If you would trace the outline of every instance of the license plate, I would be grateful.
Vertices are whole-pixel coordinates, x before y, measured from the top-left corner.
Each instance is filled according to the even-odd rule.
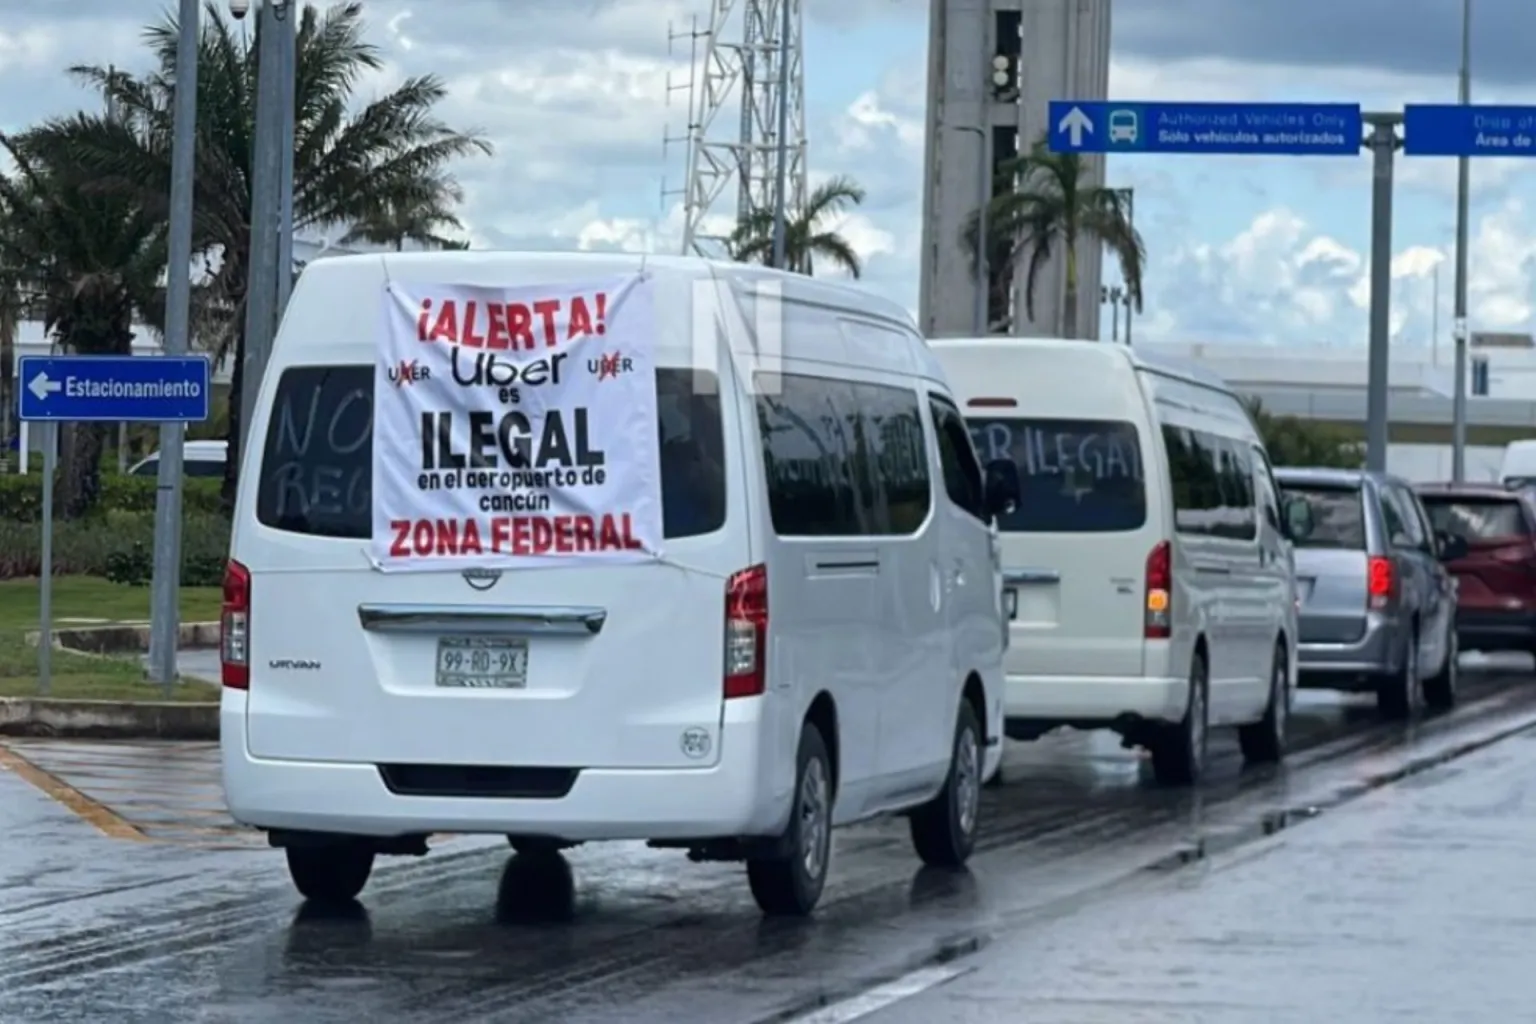
[[[1012,588],[1007,588],[1003,591],[1004,605],[1005,611],[1009,620],[1016,620],[1018,612],[1018,593],[1016,589]]]
[[[528,659],[527,640],[477,637],[442,637],[437,642],[436,685],[440,687],[465,688],[518,689],[526,687]]]

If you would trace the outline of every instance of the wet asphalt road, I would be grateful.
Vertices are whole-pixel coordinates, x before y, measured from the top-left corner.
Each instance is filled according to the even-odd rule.
[[[628,1024],[654,1020],[746,1024],[807,1014],[937,960],[978,965],[977,984],[1002,951],[1059,921],[1092,915],[1133,880],[1200,872],[1214,858],[1240,857],[1266,834],[1281,830],[1303,843],[1313,815],[1344,818],[1364,801],[1346,802],[1414,766],[1536,722],[1536,690],[1527,671],[1469,677],[1459,711],[1409,727],[1379,724],[1369,704],[1304,693],[1295,752],[1284,770],[1243,771],[1231,735],[1223,733],[1211,783],[1195,794],[1157,789],[1146,780],[1143,763],[1108,736],[1064,736],[1010,748],[1005,785],[987,791],[980,848],[968,874],[916,871],[902,822],[879,822],[841,833],[827,897],[813,922],[761,921],[738,865],[692,865],[681,855],[625,844],[573,850],[567,871],[511,859],[499,838],[449,839],[423,860],[383,861],[357,913],[320,919],[297,904],[276,853],[233,840],[214,850],[185,839],[138,841],[104,836],[11,771],[0,777],[0,1022],[224,1022],[355,1021]],[[1119,943],[1125,928],[1150,947],[1161,941],[1161,920],[1186,911],[1167,895],[1168,907],[1072,934],[1071,946],[1049,947],[1091,986],[1096,942]],[[1015,1021],[1025,1016],[997,1013],[997,1001],[963,999],[963,978],[921,997],[936,1015],[896,1020]],[[206,791],[216,762],[188,760],[156,785]],[[1125,994],[1114,1020],[1248,1020],[1240,1016],[1144,1016]],[[1026,1019],[1092,1022],[1083,1012],[1041,1012]],[[95,792],[126,814],[134,796]],[[1232,910],[1231,929],[1265,910]],[[68,764],[105,757],[97,743]]]

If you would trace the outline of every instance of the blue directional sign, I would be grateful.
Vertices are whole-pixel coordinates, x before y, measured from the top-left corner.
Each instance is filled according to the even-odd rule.
[[[1536,157],[1536,107],[1449,105],[1408,105],[1404,113],[1404,154],[1419,156],[1517,156]]]
[[[19,419],[26,421],[86,422],[203,422],[210,417],[211,365],[205,356],[23,356],[19,361]]]
[[[1357,156],[1364,136],[1359,104],[1086,102],[1050,101],[1049,149],[1053,152],[1108,153],[1129,152],[1179,154],[1234,155]]]

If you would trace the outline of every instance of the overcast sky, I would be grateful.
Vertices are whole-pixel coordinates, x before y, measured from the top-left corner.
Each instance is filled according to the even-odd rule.
[[[366,0],[372,35],[390,60],[388,72],[364,87],[367,96],[408,74],[438,72],[452,87],[440,114],[458,127],[482,129],[498,147],[495,157],[467,162],[458,169],[471,194],[463,215],[481,244],[676,249],[680,218],[668,190],[682,187],[681,149],[663,160],[662,137],[685,128],[685,93],[666,89],[687,82],[687,39],[668,49],[668,26],[681,33],[708,7],[700,0]],[[1366,158],[1293,159],[1144,157],[1111,160],[1111,184],[1136,186],[1138,222],[1149,246],[1148,309],[1138,336],[1204,340],[1357,344],[1364,338],[1370,178]],[[1112,98],[1355,101],[1377,109],[1455,100],[1461,4],[1452,0],[1115,0]],[[806,0],[808,112],[813,175],[851,174],[869,189],[869,201],[843,228],[868,259],[868,286],[916,306],[927,0]],[[79,61],[142,68],[141,27],[165,13],[161,0],[0,0],[0,127],[11,129],[94,102],[62,70]],[[1535,161],[1476,163],[1472,261],[1472,326],[1492,330],[1531,330],[1536,291]],[[1430,344],[1435,265],[1442,262],[1440,329],[1449,337],[1454,160],[1403,159],[1398,165],[1394,327],[1406,344]],[[1526,57],[1536,30],[1533,0],[1477,0],[1473,91],[1480,102],[1536,103],[1536,63]]]

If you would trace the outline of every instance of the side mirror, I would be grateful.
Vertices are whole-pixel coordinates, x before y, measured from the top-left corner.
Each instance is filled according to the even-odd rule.
[[[1467,556],[1469,545],[1466,539],[1462,536],[1444,531],[1436,531],[1436,548],[1438,557],[1443,561],[1455,561]]]
[[[1311,505],[1304,497],[1292,496],[1285,499],[1283,509],[1283,521],[1287,539],[1295,543],[1302,543],[1311,536],[1315,527]]]
[[[984,466],[984,498],[987,515],[993,519],[1012,512],[1020,505],[1022,486],[1017,465],[1010,459],[994,459]]]

